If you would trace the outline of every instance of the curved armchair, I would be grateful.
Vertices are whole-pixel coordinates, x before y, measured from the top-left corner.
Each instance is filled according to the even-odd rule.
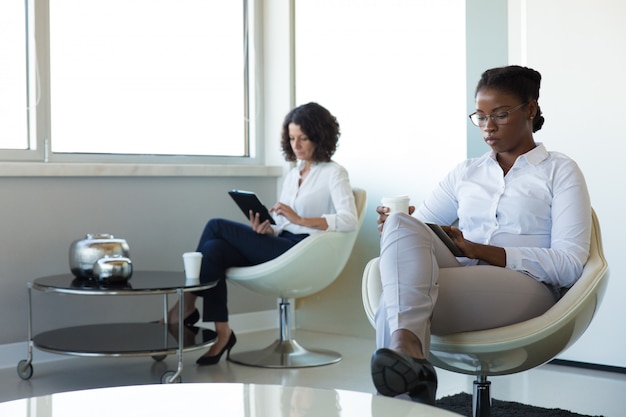
[[[511,374],[527,370],[545,363],[549,361],[577,341],[589,325],[601,301],[608,282],[608,265],[603,253],[600,227],[595,212],[592,212],[592,229],[590,254],[580,278],[555,305],[542,315],[527,321],[499,328],[440,336],[432,335],[429,360],[437,367],[451,371],[475,376],[473,402],[474,416],[489,416],[491,400],[488,377]],[[362,284],[362,293],[364,308],[370,321],[374,326],[374,315],[378,305],[381,292],[378,258],[374,258],[365,266]]]
[[[279,297],[279,310],[280,320],[279,324],[280,338],[267,348],[255,351],[231,354],[228,360],[245,365],[276,368],[288,368],[318,366],[338,362],[342,356],[335,352],[324,350],[309,350],[302,347],[291,336],[291,316],[289,299],[307,296],[322,290],[329,285],[338,277],[348,260],[365,215],[366,195],[365,190],[354,188],[354,194],[358,217],[357,229],[352,232],[327,232],[315,234],[305,239],[280,256],[263,264],[247,267],[234,267],[227,270],[226,275],[229,280],[250,290],[265,295]]]

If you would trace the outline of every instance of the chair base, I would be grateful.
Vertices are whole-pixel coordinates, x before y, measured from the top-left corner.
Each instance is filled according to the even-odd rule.
[[[491,399],[490,388],[491,382],[487,380],[487,376],[478,376],[474,382],[472,415],[474,417],[490,417],[491,413]]]
[[[252,351],[231,354],[227,360],[242,365],[269,368],[291,368],[312,367],[332,364],[340,361],[342,357],[339,353],[327,350],[309,350],[299,345],[297,341],[293,340],[282,340],[278,339],[272,344],[264,349]]]

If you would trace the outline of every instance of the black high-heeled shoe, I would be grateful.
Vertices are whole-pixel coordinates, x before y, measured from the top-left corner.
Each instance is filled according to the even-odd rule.
[[[194,324],[200,320],[200,315],[198,309],[195,309],[194,311],[185,318],[183,322],[184,326],[188,327],[192,327]]]
[[[198,309],[194,309],[194,311],[185,318],[183,322],[184,326],[188,327],[190,328],[194,326],[194,324],[200,320],[200,315]],[[159,323],[160,321],[158,320],[157,321],[153,321],[150,323]]]
[[[408,394],[413,401],[428,404],[434,406],[436,401],[437,377],[434,367],[425,359],[419,359],[385,348],[376,351],[372,357],[371,364],[371,373],[374,384],[377,390],[381,395],[392,397],[403,394]]]
[[[231,334],[227,343],[217,355],[211,356],[202,356],[197,359],[196,363],[200,366],[204,366],[217,364],[220,360],[225,351],[227,354],[227,360],[228,358],[232,347],[236,344],[237,340],[234,331],[231,331]]]

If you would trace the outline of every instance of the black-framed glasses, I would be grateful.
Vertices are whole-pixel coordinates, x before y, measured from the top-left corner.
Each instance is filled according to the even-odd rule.
[[[529,102],[525,102],[507,111],[488,115],[482,114],[475,112],[469,115],[470,119],[474,125],[479,127],[483,127],[487,125],[489,118],[497,125],[503,125],[507,124],[509,114],[525,106]]]

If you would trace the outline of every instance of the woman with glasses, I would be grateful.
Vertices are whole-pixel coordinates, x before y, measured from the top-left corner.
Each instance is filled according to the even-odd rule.
[[[542,143],[535,142],[533,134],[543,126],[544,118],[538,103],[541,75],[533,69],[516,66],[489,69],[483,73],[475,91],[476,111],[469,116],[481,133],[490,150],[481,157],[465,160],[448,174],[419,208],[411,207],[409,213],[387,213],[387,207],[377,207],[380,242],[380,270],[383,290],[376,320],[377,350],[372,357],[371,370],[373,381],[379,393],[386,396],[409,395],[416,401],[434,404],[437,382],[435,370],[428,361],[430,336],[495,328],[527,320],[540,315],[556,303],[562,291],[572,286],[580,276],[589,253],[591,226],[591,205],[584,177],[576,163],[561,153],[548,151]],[[464,255],[456,258],[426,223],[440,224]]]

